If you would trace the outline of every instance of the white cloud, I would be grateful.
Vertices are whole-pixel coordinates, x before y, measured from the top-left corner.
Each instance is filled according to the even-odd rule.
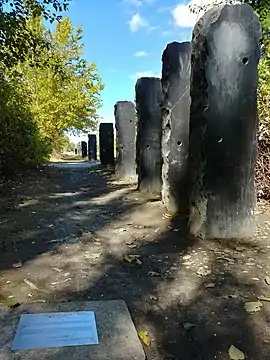
[[[172,31],[170,30],[163,30],[161,33],[162,36],[166,37],[167,36],[171,36],[172,35]]]
[[[146,19],[144,19],[139,13],[135,13],[137,14],[134,14],[129,22],[130,28],[131,31],[134,32],[138,31],[140,28],[144,27],[148,27],[149,25]]]
[[[145,70],[147,71],[137,72],[136,74],[130,75],[130,77],[132,80],[136,80],[142,77],[159,77],[162,75],[154,72],[155,71],[149,70]]]
[[[193,27],[201,16],[203,15],[205,11],[201,11],[197,14],[192,13],[190,10],[190,6],[197,6],[201,7],[206,6],[207,10],[217,1],[215,0],[192,0],[188,3],[184,5],[184,4],[179,3],[176,7],[173,8],[171,12],[174,22],[175,25],[179,27]],[[226,2],[226,0],[221,0],[218,2]]]
[[[138,51],[134,53],[134,56],[137,57],[145,57],[149,55],[147,52],[143,51]]]
[[[149,5],[153,4],[156,0],[123,0],[123,3],[128,5],[136,7],[140,7],[144,5]]]

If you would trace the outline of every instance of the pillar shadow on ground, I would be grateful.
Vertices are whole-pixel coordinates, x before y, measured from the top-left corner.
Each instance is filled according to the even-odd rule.
[[[23,179],[12,190],[7,186],[3,190],[3,200],[0,209],[1,222],[0,227],[0,245],[1,249],[0,262],[0,270],[11,268],[12,264],[20,262],[24,263],[45,252],[55,251],[59,245],[69,241],[73,242],[80,237],[83,232],[97,232],[117,219],[126,212],[130,212],[132,208],[140,204],[135,201],[122,201],[133,189],[128,187],[123,183],[114,183],[110,181],[111,170],[101,167],[91,171],[87,168],[65,168],[61,169],[49,168],[37,175],[33,175],[30,185],[23,184],[29,180]],[[111,201],[100,201],[107,196]]]
[[[228,349],[232,345],[243,351],[249,359],[257,360],[266,359],[270,350],[268,342],[270,317],[265,306],[258,315],[249,315],[244,308],[244,303],[259,294],[259,289],[255,282],[238,269],[239,253],[234,251],[234,246],[240,246],[232,240],[230,243],[214,241],[200,241],[196,239],[187,239],[185,220],[173,219],[170,229],[166,232],[161,234],[149,243],[141,244],[129,253],[140,255],[140,263],[128,263],[121,257],[112,256],[108,254],[98,266],[101,274],[94,282],[90,280],[87,289],[83,291],[59,292],[55,297],[61,301],[98,300],[122,299],[126,301],[138,331],[148,331],[153,341],[151,347],[145,347],[146,354],[148,359],[203,360],[215,359],[222,360],[228,359]],[[208,259],[205,266],[198,267],[186,266],[187,262],[195,256],[199,263],[206,252]],[[232,258],[236,266],[229,267],[226,259],[220,260],[217,254],[221,252]],[[251,245],[243,241],[242,245],[248,252]],[[210,270],[204,273],[201,269]],[[61,355],[60,349],[57,356]]]

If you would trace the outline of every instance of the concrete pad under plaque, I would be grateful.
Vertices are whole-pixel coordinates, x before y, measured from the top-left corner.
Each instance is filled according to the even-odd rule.
[[[0,337],[0,360],[85,360],[93,359],[98,360],[145,360],[145,355],[127,307],[124,301],[120,300],[115,300],[111,301],[83,302],[49,303],[39,303],[22,305],[14,310],[7,307],[0,307],[0,326],[1,330]],[[99,343],[98,345],[88,345],[53,347],[40,349],[12,351],[11,348],[21,315],[24,314],[36,314],[76,312],[89,312],[94,311],[96,323]],[[57,327],[54,334],[57,338]]]

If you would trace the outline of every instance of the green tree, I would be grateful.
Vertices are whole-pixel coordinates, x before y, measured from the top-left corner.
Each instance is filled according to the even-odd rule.
[[[1,125],[0,148],[0,176],[2,177],[8,174],[13,173],[25,167],[39,164],[48,159],[51,149],[49,145],[40,135],[31,111],[29,104],[29,94],[23,90],[22,79],[7,71],[4,66],[0,62],[0,96],[1,102],[0,113]]]
[[[0,46],[2,50],[0,53],[0,61],[4,61],[6,65],[11,66],[19,60],[23,60],[28,53],[29,47],[34,47],[38,41],[27,26],[27,21],[30,16],[42,16],[51,22],[61,19],[60,18],[59,14],[63,11],[67,10],[70,0],[0,0]],[[46,46],[49,45],[45,43],[42,45]]]
[[[51,32],[46,29],[43,24],[41,18],[33,18],[28,22],[28,26],[36,35],[36,37],[45,39],[51,44],[48,52],[41,48],[36,47],[29,50],[28,59],[16,67],[24,81],[25,85],[31,96],[31,109],[42,137],[51,142],[52,146],[57,143],[58,139],[68,130],[73,132],[85,130],[95,130],[98,117],[97,111],[101,105],[101,100],[100,93],[104,87],[98,74],[96,64],[94,63],[89,63],[83,58],[82,31],[81,26],[75,29],[68,17],[57,23],[55,31]],[[38,63],[39,65],[32,65]]]

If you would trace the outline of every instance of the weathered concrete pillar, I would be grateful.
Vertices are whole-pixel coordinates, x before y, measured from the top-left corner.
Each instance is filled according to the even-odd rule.
[[[101,123],[100,126],[99,130],[100,144],[100,161],[102,165],[114,165],[114,133],[113,124],[111,123]]]
[[[174,42],[167,45],[162,57],[163,66],[162,69],[162,84],[164,100],[162,106],[162,155],[163,159],[162,176],[163,183],[162,188],[162,199],[164,204],[170,212],[182,212],[186,213],[188,210],[188,169],[187,165],[189,144],[189,132],[190,100],[190,42],[184,42],[182,43]]]
[[[133,103],[129,101],[120,101],[115,104],[114,112],[115,118],[115,125],[117,133],[117,156],[116,171],[117,175],[121,178],[131,178],[136,176],[136,164],[135,160],[136,156],[136,140],[135,107]]]
[[[160,78],[143,77],[138,80],[135,87],[136,95],[137,117],[138,115],[136,154],[137,169],[138,177],[138,190],[155,194],[161,194],[161,169],[162,165],[161,148],[161,112],[160,105],[162,101],[162,90]]]
[[[96,135],[94,134],[88,134],[88,157],[89,161],[96,161],[97,159],[97,146]]]
[[[189,227],[190,233],[196,236],[212,238],[242,238],[252,236],[255,228],[254,213],[254,208],[256,196],[254,186],[254,169],[257,153],[256,133],[257,127],[257,103],[256,99],[258,75],[257,68],[260,55],[259,42],[261,32],[260,23],[249,5],[244,4],[214,7],[203,16],[196,25],[193,32],[192,48],[191,91],[190,144],[189,158],[191,187],[190,204],[190,218]]]
[[[81,152],[82,158],[88,157],[87,156],[87,145],[86,141],[82,141],[81,144]]]

